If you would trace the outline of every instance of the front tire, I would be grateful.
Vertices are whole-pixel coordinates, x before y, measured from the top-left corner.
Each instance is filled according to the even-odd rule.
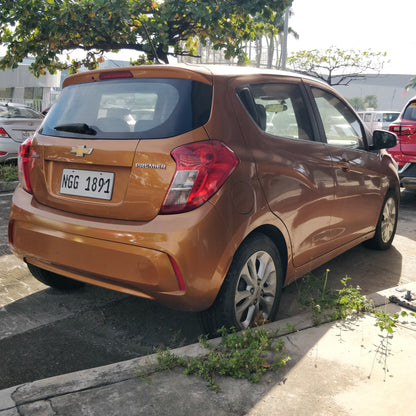
[[[70,278],[65,277],[49,271],[43,269],[28,263],[28,267],[32,275],[38,280],[42,283],[53,288],[63,291],[72,291],[78,289],[84,285],[84,283]]]
[[[387,250],[392,244],[396,231],[398,219],[398,200],[394,192],[389,192],[386,197],[380,215],[377,225],[375,234],[373,238],[365,242],[364,245],[369,248],[380,250]]]
[[[283,272],[279,252],[271,239],[262,234],[252,234],[237,251],[218,295],[214,303],[208,310],[201,313],[201,320],[204,331],[211,335],[215,335],[217,330],[223,326],[229,329],[234,327],[238,330],[246,329],[257,321],[274,320],[279,305],[283,281]]]

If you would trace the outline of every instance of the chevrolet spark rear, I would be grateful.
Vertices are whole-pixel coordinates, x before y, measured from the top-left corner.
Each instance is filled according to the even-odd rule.
[[[220,235],[225,225],[211,203],[205,204],[240,164],[237,155],[219,140],[211,140],[204,128],[211,114],[212,87],[209,73],[194,73],[181,69],[167,69],[154,67],[149,78],[148,71],[136,68],[126,71],[112,71],[83,74],[67,79],[62,98],[53,108],[36,137],[22,145],[19,171],[23,186],[15,195],[10,224],[11,245],[15,252],[25,259],[34,275],[47,284],[67,286],[76,285],[78,280],[97,284],[129,293],[159,300],[169,305],[190,310],[207,308],[216,295],[212,278],[222,249]],[[200,250],[200,245],[205,245],[209,250]],[[76,280],[61,279],[65,276]]]
[[[178,309],[200,311],[204,330],[211,333],[221,326],[242,328],[275,317],[283,286],[359,243],[367,241],[376,248],[385,249],[391,245],[396,230],[399,189],[396,168],[390,156],[379,150],[395,145],[396,139],[392,133],[378,131],[371,138],[346,102],[329,87],[298,75],[245,68],[206,68],[195,66],[153,66],[87,72],[66,78],[60,102],[53,107],[36,135],[21,146],[19,158],[20,186],[14,194],[9,225],[9,239],[12,250],[25,261],[36,278],[50,286],[65,289],[75,288],[85,282],[155,300]]]

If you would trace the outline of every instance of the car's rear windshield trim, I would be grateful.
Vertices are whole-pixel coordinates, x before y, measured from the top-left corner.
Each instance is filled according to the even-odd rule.
[[[54,105],[40,131],[41,134],[57,137],[99,139],[155,139],[173,137],[195,129],[205,124],[210,117],[212,100],[212,86],[204,83],[187,79],[169,78],[133,78],[109,80],[91,83],[73,84],[64,89],[60,102]],[[60,126],[82,126],[89,128],[63,128]]]

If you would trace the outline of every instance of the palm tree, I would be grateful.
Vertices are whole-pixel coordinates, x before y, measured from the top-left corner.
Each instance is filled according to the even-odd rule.
[[[282,65],[281,58],[282,60],[281,47],[283,42],[284,24],[284,14],[276,14],[273,24],[270,31],[266,31],[266,33],[260,33],[255,41],[256,55],[256,66],[260,67],[262,63],[261,59],[263,50],[267,50],[267,60],[266,67],[269,68],[275,67],[280,68]],[[299,37],[298,33],[289,27],[287,32],[297,40]],[[293,12],[289,10],[289,16],[293,16]],[[264,39],[266,43],[265,48],[263,43]],[[257,17],[260,22],[262,17]],[[277,56],[276,60],[273,59]]]
[[[407,89],[411,89],[410,88],[416,89],[416,76],[412,78],[411,79],[409,83],[410,84],[407,84],[405,88]]]

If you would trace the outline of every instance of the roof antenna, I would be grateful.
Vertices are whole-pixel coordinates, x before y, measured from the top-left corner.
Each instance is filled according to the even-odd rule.
[[[158,56],[155,48],[149,34],[147,29],[146,27],[140,19],[141,24],[144,29],[146,34],[147,39],[150,44],[153,52],[154,53],[155,61],[158,64],[163,64],[160,60]]]

